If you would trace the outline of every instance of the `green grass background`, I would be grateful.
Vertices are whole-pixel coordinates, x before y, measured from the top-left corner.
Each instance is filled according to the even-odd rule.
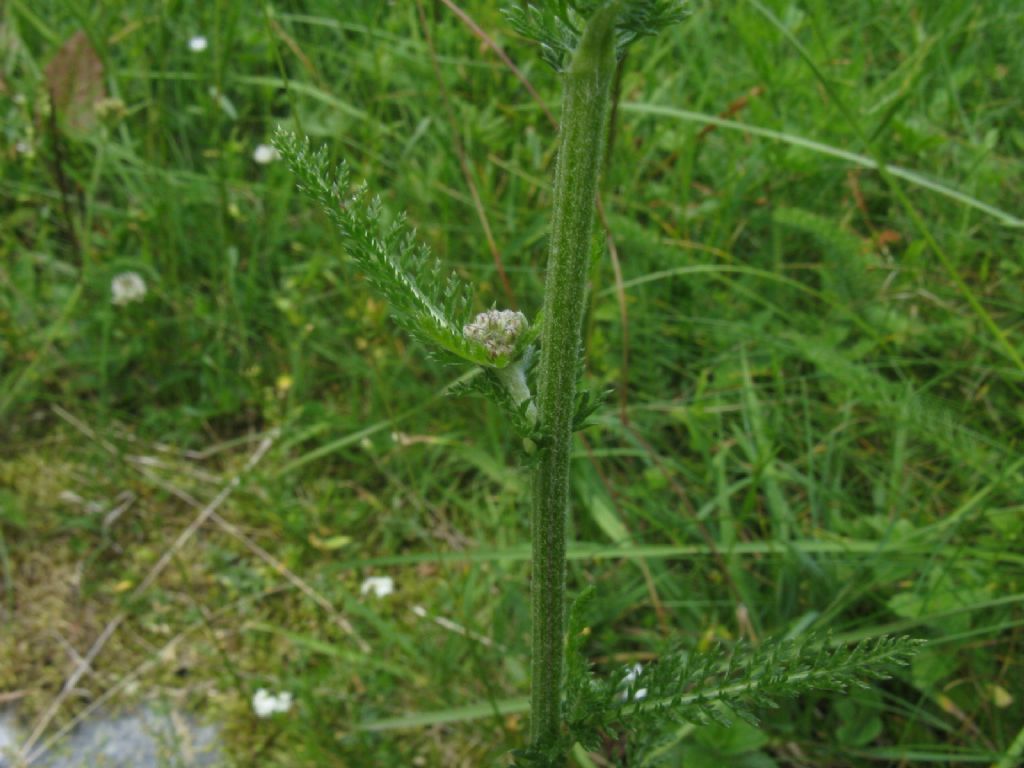
[[[241,2],[6,0],[0,30],[0,686],[29,723],[47,709],[75,665],[115,615],[126,616],[51,722],[50,734],[108,691],[122,704],[145,694],[222,722],[231,759],[239,766],[500,765],[524,736],[529,634],[526,479],[516,443],[495,407],[440,395],[462,371],[436,364],[390,325],[387,310],[348,264],[325,220],[298,195],[283,163],[255,164],[252,153],[281,124],[326,144],[380,195],[390,216],[404,210],[437,256],[479,286],[479,307],[540,308],[555,132],[544,107],[444,0]],[[756,726],[677,728],[661,750],[668,766],[1015,765],[1024,749],[1024,590],[1024,242],[1022,238],[1024,9],[1020,2],[948,0],[694,0],[689,21],[635,47],[622,68],[603,198],[611,243],[595,261],[585,333],[589,386],[614,392],[576,448],[570,588],[598,587],[588,652],[606,672],[679,648],[827,631],[844,640],[903,632],[931,641],[911,665],[877,688],[786,702]],[[78,132],[47,116],[47,65],[75,31],[85,33],[101,64],[106,114]],[[506,51],[557,118],[557,77],[505,25],[493,2],[466,0],[457,6]],[[289,715],[257,721],[249,702],[258,687],[295,692]],[[142,303],[111,305],[110,278],[128,269],[143,274],[150,290]],[[174,540],[236,476],[241,480],[211,518],[177,549]],[[392,575],[398,590],[383,601],[358,593],[367,575]],[[605,765],[630,747],[610,743],[603,755],[573,757],[579,766]],[[273,442],[254,467],[245,465],[264,438]],[[189,50],[192,35],[209,38],[205,52]],[[84,89],[85,119],[100,94]]]

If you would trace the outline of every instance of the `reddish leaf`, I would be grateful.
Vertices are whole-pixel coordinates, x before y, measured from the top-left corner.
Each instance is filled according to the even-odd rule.
[[[879,245],[886,245],[900,242],[902,239],[902,235],[897,231],[890,229],[884,229],[877,233],[877,238]]]
[[[71,136],[80,137],[92,131],[97,123],[95,104],[105,97],[102,63],[85,33],[79,30],[69,38],[46,67],[46,79],[52,102],[62,128]]]

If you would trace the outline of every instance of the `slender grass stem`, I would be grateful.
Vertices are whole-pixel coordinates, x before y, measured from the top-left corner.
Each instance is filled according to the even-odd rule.
[[[602,7],[590,19],[571,62],[563,74],[563,98],[561,139],[554,184],[553,214],[546,280],[538,394],[538,417],[548,443],[536,469],[533,486],[532,547],[532,612],[533,630],[531,742],[539,749],[553,744],[559,735],[561,686],[564,662],[566,525],[569,493],[569,468],[587,272],[599,173],[606,139],[610,88],[615,70],[615,24],[622,4],[615,2]]]

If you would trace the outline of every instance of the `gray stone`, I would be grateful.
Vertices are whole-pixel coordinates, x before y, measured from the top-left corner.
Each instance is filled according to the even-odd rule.
[[[0,711],[0,768],[5,768],[7,764],[5,757],[10,751],[16,749],[19,742],[18,733],[13,713],[9,711]]]
[[[114,717],[103,715],[87,720],[33,764],[39,768],[216,768],[224,764],[218,741],[218,729],[214,726],[201,724],[189,716],[148,706],[131,713]],[[13,713],[0,714],[0,768],[16,768],[11,751],[17,749],[22,737],[15,725]]]

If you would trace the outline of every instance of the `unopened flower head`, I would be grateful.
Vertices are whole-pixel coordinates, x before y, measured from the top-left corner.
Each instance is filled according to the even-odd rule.
[[[189,50],[193,52],[198,53],[205,51],[208,46],[208,41],[206,37],[201,35],[195,35],[189,39],[188,44]]]
[[[291,692],[282,692],[274,694],[267,690],[261,688],[254,695],[252,699],[252,708],[257,717],[266,718],[275,714],[286,713],[291,709],[293,702],[293,698]]]
[[[265,165],[280,159],[281,155],[275,147],[265,144],[258,144],[253,153],[253,159],[257,164]]]
[[[135,272],[126,272],[115,275],[111,282],[111,301],[114,305],[121,306],[143,300],[147,292],[147,286],[142,276]]]
[[[380,577],[369,577],[363,581],[360,587],[360,595],[366,595],[371,593],[378,598],[383,598],[393,593],[395,588],[394,581],[391,577],[385,576]]]
[[[466,338],[477,342],[486,348],[492,358],[510,355],[515,351],[517,340],[528,327],[528,322],[524,314],[518,311],[492,309],[477,315],[472,322],[464,326],[463,333]]]

